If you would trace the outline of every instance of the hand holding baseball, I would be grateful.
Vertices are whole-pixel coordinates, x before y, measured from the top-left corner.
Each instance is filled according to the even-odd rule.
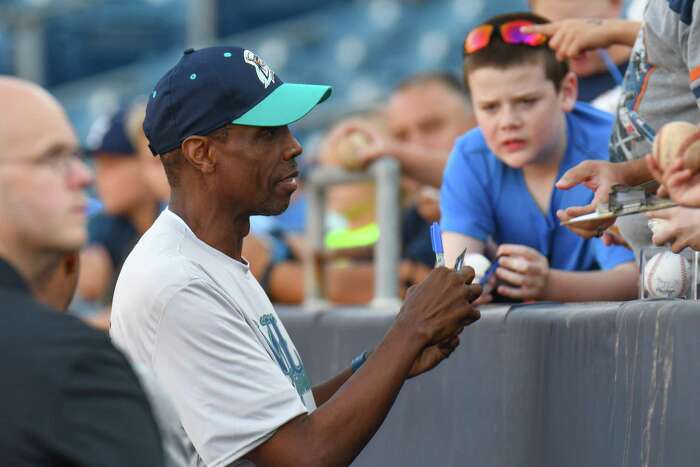
[[[663,197],[669,197],[675,202],[682,205],[700,207],[700,128],[688,122],[670,122],[662,127],[654,141],[653,153],[646,157],[647,167],[656,180],[662,184],[657,194]]]
[[[683,207],[675,207],[677,208],[665,209],[651,212],[646,215],[651,219],[649,220],[662,221],[653,231],[652,241],[658,246],[669,244],[673,252],[677,253],[687,247],[690,247],[696,250],[700,250],[700,231],[697,227],[700,223],[700,209],[687,208]]]
[[[523,245],[505,244],[498,247],[497,253],[500,265],[496,271],[496,276],[511,285],[499,285],[497,290],[499,294],[507,297],[526,300],[542,298],[548,284],[550,270],[548,260],[535,249]]]

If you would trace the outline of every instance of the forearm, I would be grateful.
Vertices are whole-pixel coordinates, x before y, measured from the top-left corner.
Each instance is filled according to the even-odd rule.
[[[419,147],[407,145],[401,145],[392,151],[392,155],[400,162],[404,174],[423,184],[439,188],[442,183],[443,172],[449,156],[449,154],[432,151],[428,154],[425,149]]]
[[[346,368],[335,376],[315,386],[312,390],[315,402],[319,406],[325,404],[352,375],[352,372],[350,368]]]
[[[638,271],[636,266],[632,261],[618,266],[610,270],[604,271],[577,272],[571,271],[551,270],[545,296],[541,299],[564,302],[601,301],[620,301],[633,299],[638,296]]]
[[[644,158],[633,160],[616,164],[615,165],[619,171],[623,184],[630,186],[635,186],[653,179],[653,176],[649,170]]]
[[[392,328],[384,340],[376,349],[361,368],[325,403],[309,415],[298,417],[280,428],[272,439],[267,442],[264,451],[257,449],[247,457],[261,467],[268,466],[280,467],[285,466],[303,467],[312,466],[348,466],[381,425],[409,373],[410,369],[423,347],[411,334]]]
[[[613,40],[615,45],[625,45],[631,47],[633,46],[639,33],[642,23],[637,21],[632,21],[620,19],[612,19],[608,20],[612,26],[613,31]]]

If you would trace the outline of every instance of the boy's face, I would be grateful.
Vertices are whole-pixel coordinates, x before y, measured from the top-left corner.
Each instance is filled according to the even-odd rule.
[[[474,110],[477,122],[482,131],[489,149],[503,162],[513,168],[520,168],[532,164],[544,164],[563,153],[566,142],[566,131],[564,113],[573,109],[576,98],[576,77],[570,72],[563,81],[558,93],[553,83],[545,77],[544,66],[539,62],[511,66],[507,68],[483,67],[470,72],[467,78],[474,104]]]

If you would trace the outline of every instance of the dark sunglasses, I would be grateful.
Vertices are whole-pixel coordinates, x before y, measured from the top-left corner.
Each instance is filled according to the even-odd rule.
[[[514,20],[502,24],[498,26],[498,30],[503,41],[508,44],[515,45],[523,44],[534,47],[540,46],[547,41],[547,37],[543,34],[537,33],[526,34],[521,32],[522,27],[537,24],[529,20]],[[488,46],[492,37],[495,27],[493,24],[482,24],[471,30],[464,41],[464,54],[471,54]]]

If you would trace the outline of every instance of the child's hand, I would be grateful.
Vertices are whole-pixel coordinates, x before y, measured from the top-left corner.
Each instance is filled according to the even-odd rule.
[[[511,285],[499,285],[497,290],[499,294],[512,298],[526,300],[542,298],[548,284],[550,268],[547,259],[535,249],[526,246],[510,244],[504,244],[499,247],[497,253],[500,265],[496,271],[496,276]]]
[[[607,48],[613,45],[630,45],[628,40],[620,40],[620,29],[629,23],[623,20],[589,18],[585,19],[570,19],[544,24],[522,27],[521,32],[526,33],[539,33],[550,37],[548,44],[555,52],[558,60],[562,61],[576,58],[586,52],[600,48]]]
[[[652,240],[656,245],[660,245],[671,244],[672,251],[676,254],[688,246],[696,250],[700,250],[700,231],[697,227],[700,223],[700,209],[677,207],[676,208],[666,209],[651,212],[646,215],[651,219],[664,220],[663,227],[655,229]]]

